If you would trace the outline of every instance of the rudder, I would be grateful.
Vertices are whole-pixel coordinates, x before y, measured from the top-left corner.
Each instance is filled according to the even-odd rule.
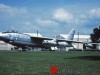
[[[72,29],[67,38],[67,40],[73,40],[75,32],[75,29]]]

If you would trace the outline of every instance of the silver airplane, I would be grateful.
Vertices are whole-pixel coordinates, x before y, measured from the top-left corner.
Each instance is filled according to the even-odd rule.
[[[72,43],[76,41],[73,41],[74,36],[75,32],[75,31],[76,30],[72,29],[68,36],[69,37],[65,37],[68,39],[59,39],[55,38],[52,40],[47,40],[42,43],[46,45],[48,46],[52,46],[61,47],[73,47]]]
[[[96,46],[100,44],[98,43],[86,42],[88,43],[83,43],[83,48],[86,49],[87,48],[94,49],[93,45],[97,45]]]
[[[0,33],[0,40],[5,41],[3,42],[8,43],[14,46],[16,46],[16,48],[22,48],[22,50],[26,49],[30,47],[32,48],[36,47],[41,48],[49,49],[54,46],[55,48],[55,46],[58,47],[72,47],[72,43],[74,42],[78,42],[77,41],[73,41],[74,33],[75,35],[75,31],[73,28],[69,34],[68,38],[66,39],[59,39],[46,37],[32,36],[31,36],[27,34],[15,32],[6,32]]]

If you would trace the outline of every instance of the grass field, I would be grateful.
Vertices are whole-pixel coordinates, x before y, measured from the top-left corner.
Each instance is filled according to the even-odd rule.
[[[51,74],[50,73],[50,66],[58,66],[58,74],[55,75],[100,75],[100,52],[48,52],[50,51],[46,52],[25,52],[9,51],[0,51],[0,75],[53,75]]]

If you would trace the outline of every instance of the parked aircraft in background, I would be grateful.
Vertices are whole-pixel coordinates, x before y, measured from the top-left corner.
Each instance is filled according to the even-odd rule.
[[[99,43],[98,43],[86,42],[88,43],[83,43],[83,47],[84,49],[91,48],[89,49],[94,49],[93,45],[97,45],[95,46],[99,45],[98,48],[100,46]]]
[[[36,47],[40,48],[49,49],[52,47],[73,47],[72,44],[73,42],[77,42],[78,41],[73,41],[74,36],[75,32],[75,31],[73,28],[69,34],[68,38],[66,39],[59,39],[46,37],[32,36],[31,36],[27,34],[15,32],[14,31],[12,32],[6,32],[0,33],[0,40],[1,40],[5,42],[13,45],[16,46],[17,49],[22,48],[22,50],[27,49],[31,47],[32,48],[36,48]]]
[[[75,31],[76,30],[72,29],[67,38],[68,39],[59,39],[55,38],[52,40],[47,40],[42,43],[46,45],[46,46],[50,46],[61,47],[73,47],[72,43],[76,41],[73,41],[74,36],[75,32]]]

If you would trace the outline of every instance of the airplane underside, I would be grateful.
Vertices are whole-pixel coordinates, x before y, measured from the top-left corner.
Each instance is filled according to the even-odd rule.
[[[51,48],[49,46],[45,46],[42,44],[36,44],[24,42],[14,41],[13,41],[8,42],[14,46],[16,46],[15,49],[20,49],[21,48],[23,50],[29,49],[32,48],[32,49],[36,48],[49,49]]]

